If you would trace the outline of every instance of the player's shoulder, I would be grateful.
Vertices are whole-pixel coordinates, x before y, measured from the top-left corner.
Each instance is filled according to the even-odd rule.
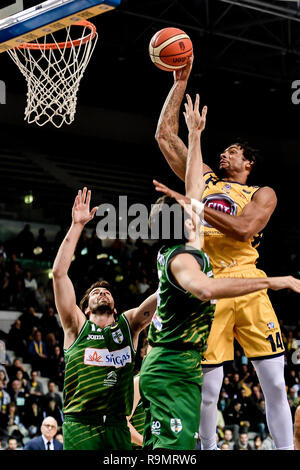
[[[254,187],[252,188],[257,188],[253,193],[252,198],[257,200],[260,199],[265,199],[277,201],[277,198],[275,190],[269,186],[263,186],[261,187],[257,186],[259,187]]]

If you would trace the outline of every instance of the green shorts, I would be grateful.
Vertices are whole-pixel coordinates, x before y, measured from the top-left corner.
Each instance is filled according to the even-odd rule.
[[[128,427],[126,418],[111,418],[107,417],[104,423],[99,424],[101,419],[98,420],[92,419],[96,417],[76,417],[66,415],[63,425],[63,438],[64,442],[63,446],[64,450],[130,450],[132,449],[130,432]]]
[[[180,351],[167,349],[163,347],[154,347],[145,358],[142,365],[140,379],[140,392],[146,414],[144,433],[144,449],[158,449],[195,450],[200,420],[201,388],[203,381],[203,375],[201,365],[201,355],[195,350]]]

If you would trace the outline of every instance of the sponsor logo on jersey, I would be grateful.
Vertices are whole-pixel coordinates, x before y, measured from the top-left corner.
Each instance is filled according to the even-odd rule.
[[[231,188],[231,184],[230,183],[226,183],[223,187],[222,190],[226,192],[230,192]]]
[[[108,366],[117,368],[124,367],[127,363],[131,363],[132,361],[131,351],[129,346],[126,346],[125,348],[115,351],[110,352],[108,349],[86,348],[84,354],[84,364],[88,365],[99,366]]]
[[[181,419],[175,418],[171,418],[170,422],[170,426],[171,430],[175,433],[179,433],[182,429],[183,428],[182,426]]]
[[[247,194],[251,194],[251,191],[250,191],[243,189],[242,191]]]
[[[161,427],[161,423],[158,421],[152,421],[151,429],[151,433],[156,435],[160,435]]]
[[[115,343],[120,344],[123,342],[124,338],[122,331],[119,328],[117,331],[113,331],[112,333],[112,337]]]
[[[90,334],[87,336],[87,340],[103,340],[104,338],[104,336],[102,335],[96,335]]]
[[[103,382],[103,385],[107,387],[113,387],[117,382],[117,375],[115,371],[110,371],[112,372],[109,372]]]
[[[275,326],[274,322],[271,322],[267,323],[268,330],[269,329],[274,329],[275,327]]]
[[[161,331],[162,329],[162,319],[155,313],[152,319],[152,322],[156,330]]]
[[[211,194],[205,197],[202,201],[206,206],[225,213],[231,215],[236,216],[237,212],[237,205],[235,201],[228,195],[223,193],[214,193],[216,194]],[[204,226],[212,228],[212,226],[207,223],[203,218],[201,221]]]

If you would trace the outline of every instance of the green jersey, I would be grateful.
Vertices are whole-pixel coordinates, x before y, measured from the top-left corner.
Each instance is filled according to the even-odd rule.
[[[89,415],[95,417],[99,414],[109,416],[123,416],[130,415],[133,404],[133,373],[135,358],[135,352],[132,342],[130,327],[124,314],[122,314],[117,322],[102,329],[89,320],[86,321],[79,335],[73,344],[65,352],[65,360],[66,364],[64,388],[64,416],[82,416]]]
[[[159,285],[157,309],[149,329],[148,341],[151,346],[163,346],[169,348],[195,348],[202,354],[205,352],[207,340],[215,309],[215,301],[202,301],[190,293],[179,286],[173,278],[169,268],[169,264],[172,258],[181,253],[188,253],[193,255],[200,265],[203,273],[212,278],[213,274],[208,256],[203,251],[184,245],[177,245],[170,248],[166,247],[162,247],[157,256],[157,266],[159,281]]]

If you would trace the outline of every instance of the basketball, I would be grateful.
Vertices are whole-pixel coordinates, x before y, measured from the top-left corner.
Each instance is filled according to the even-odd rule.
[[[158,31],[150,40],[149,49],[149,54],[153,63],[159,68],[166,71],[174,71],[182,68],[186,66],[188,59],[193,53],[193,45],[188,35],[183,31],[177,28],[169,27]]]

